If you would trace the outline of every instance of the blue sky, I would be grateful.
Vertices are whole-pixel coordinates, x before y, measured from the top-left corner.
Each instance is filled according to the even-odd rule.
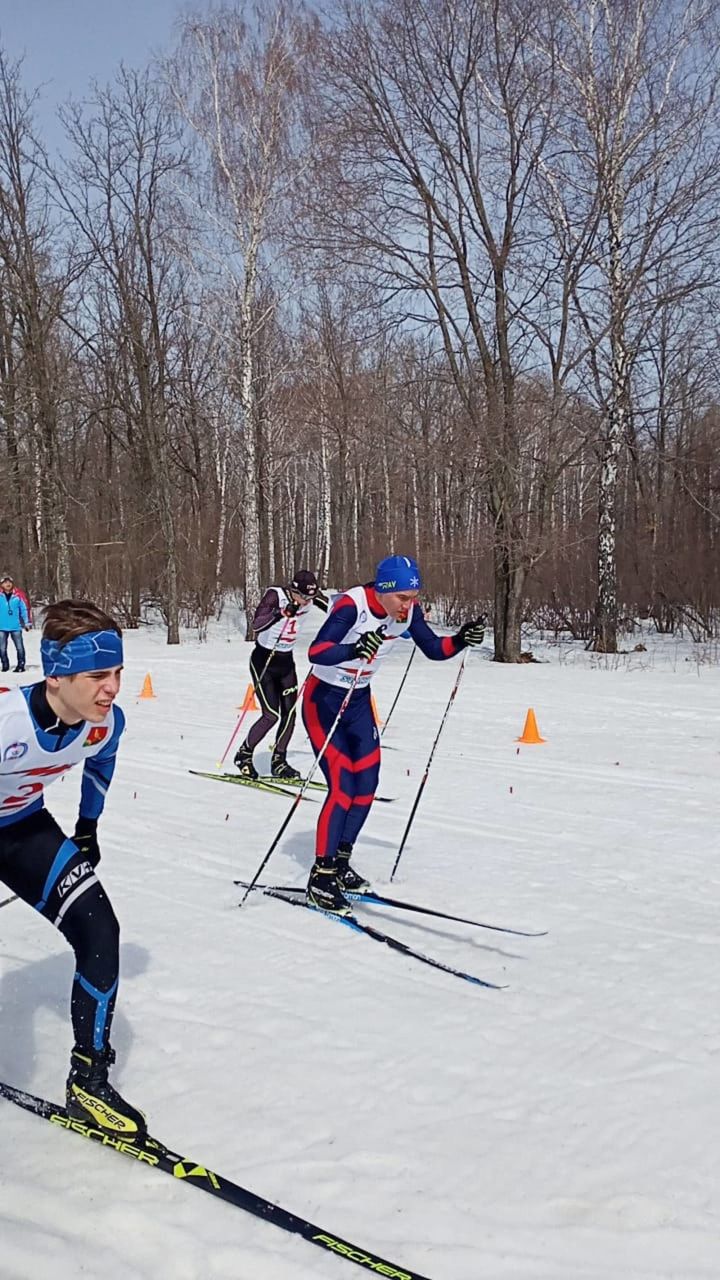
[[[11,62],[24,54],[23,82],[27,90],[41,87],[41,96],[35,110],[38,132],[51,149],[60,147],[62,132],[54,117],[57,106],[71,96],[80,99],[85,97],[92,78],[104,83],[111,79],[120,61],[136,68],[144,65],[154,50],[167,49],[173,41],[173,24],[184,11],[205,10],[211,6],[204,0],[190,4],[185,0],[0,0],[0,43]]]

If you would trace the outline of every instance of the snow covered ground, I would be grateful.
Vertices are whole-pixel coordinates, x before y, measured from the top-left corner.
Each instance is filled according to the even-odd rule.
[[[485,991],[418,964],[309,913],[257,896],[238,911],[233,876],[251,877],[286,812],[286,800],[189,776],[189,768],[213,768],[230,734],[246,687],[250,648],[225,616],[203,645],[189,632],[180,648],[166,648],[161,629],[127,634],[124,693],[128,730],[101,829],[102,875],[122,924],[122,981],[113,1037],[119,1058],[115,1079],[169,1145],[335,1232],[437,1280],[712,1280],[720,1274],[718,811],[720,669],[706,649],[646,638],[647,651],[616,659],[587,656],[579,646],[534,646],[539,665],[495,667],[488,649],[470,655],[392,892],[499,923],[549,929],[548,937],[527,940],[375,910],[376,924],[443,960],[509,986],[502,992]],[[0,1280],[305,1280],[360,1275],[359,1269],[166,1177],[72,1138],[0,1101]],[[60,936],[20,903],[0,910],[0,1079],[60,1100],[71,1042],[67,1006],[74,963]],[[356,863],[383,890],[455,675],[457,660],[433,665],[418,654],[387,734],[380,790],[398,801],[375,806],[358,847]],[[269,868],[273,880],[301,884],[311,863],[317,805],[302,804]],[[49,791],[49,807],[71,828],[80,788],[78,772]],[[379,714],[388,711],[410,650],[404,647],[377,679]],[[546,745],[517,748],[527,707],[534,707]],[[305,769],[312,756],[299,726],[290,757]],[[37,632],[29,638],[30,679],[39,678]],[[151,672],[156,700],[137,700],[145,673]]]

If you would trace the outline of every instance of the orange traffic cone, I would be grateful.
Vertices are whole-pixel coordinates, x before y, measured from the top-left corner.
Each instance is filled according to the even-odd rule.
[[[260,710],[257,700],[255,696],[254,687],[251,682],[247,687],[243,702],[238,708],[243,712]]]
[[[145,677],[141,691],[139,695],[139,699],[150,699],[155,697],[150,674],[148,673]]]
[[[371,693],[371,706],[375,723],[379,727],[381,727],[383,723],[379,715],[378,709],[373,695]]]
[[[531,707],[528,709],[522,735],[515,741],[528,745],[544,743],[546,740],[540,736],[534,711]]]

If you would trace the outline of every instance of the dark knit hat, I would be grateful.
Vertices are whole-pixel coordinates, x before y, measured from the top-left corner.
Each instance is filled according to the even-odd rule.
[[[314,596],[318,590],[318,584],[315,575],[310,571],[306,569],[302,569],[296,572],[290,584],[291,589],[308,598]]]

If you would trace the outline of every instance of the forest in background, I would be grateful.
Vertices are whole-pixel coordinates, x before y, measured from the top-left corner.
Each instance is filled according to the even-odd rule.
[[[662,0],[366,0],[349,0],[326,19],[297,3],[219,8],[184,19],[165,57],[144,68],[119,67],[116,78],[65,104],[63,154],[49,156],[34,124],[35,89],[0,48],[0,451],[5,483],[0,519],[1,565],[37,600],[73,595],[94,598],[132,627],[149,605],[161,609],[172,644],[184,620],[201,626],[235,590],[250,616],[265,586],[306,565],[335,588],[370,578],[376,560],[390,551],[417,556],[437,620],[451,622],[482,608],[493,623],[496,660],[519,660],[524,623],[567,633],[609,653],[634,617],[701,639],[720,636],[720,371],[716,325],[720,215],[720,46],[716,5]]]

